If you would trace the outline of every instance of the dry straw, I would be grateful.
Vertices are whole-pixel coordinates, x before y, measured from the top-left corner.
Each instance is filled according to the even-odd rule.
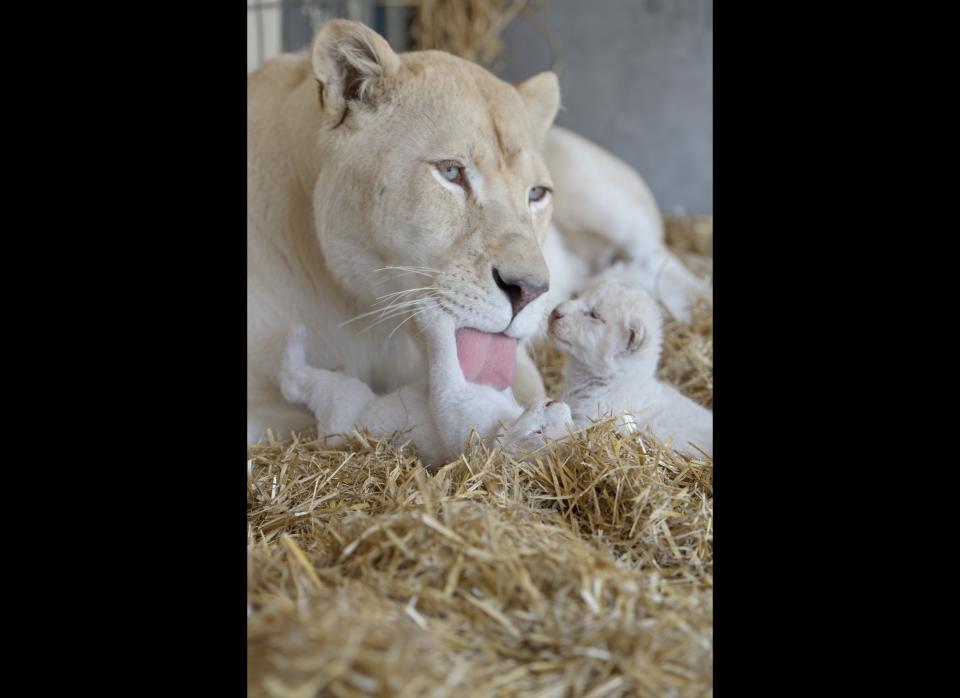
[[[504,54],[505,47],[501,39],[502,32],[521,14],[547,41],[554,56],[552,70],[559,70],[560,52],[557,37],[540,18],[540,3],[529,0],[413,0],[415,10],[411,31],[414,47],[423,50],[431,49],[446,51],[489,68]]]
[[[520,464],[471,440],[463,457],[430,475],[407,443],[357,434],[348,446],[331,448],[308,436],[251,447],[249,466],[249,679],[251,696],[621,696],[708,695],[712,693],[712,459],[679,456],[651,438],[624,439],[606,421],[572,437],[569,443]],[[704,404],[712,403],[712,308],[702,305],[692,325],[667,324],[661,375]],[[555,353],[542,348],[536,353],[550,384],[563,375]]]

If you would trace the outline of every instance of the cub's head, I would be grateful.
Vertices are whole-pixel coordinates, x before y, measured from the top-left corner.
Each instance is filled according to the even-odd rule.
[[[605,280],[595,284],[555,308],[549,319],[549,337],[555,346],[594,375],[605,377],[612,377],[626,374],[652,377],[655,373],[662,346],[662,314],[655,300],[643,290],[618,281]]]
[[[360,23],[336,20],[322,26],[312,46],[311,62],[318,89],[316,108],[321,112],[317,150],[321,171],[313,194],[315,223],[327,266],[341,287],[364,308],[387,308],[388,327],[429,304],[437,304],[455,318],[456,327],[520,339],[530,335],[548,310],[544,305],[550,275],[541,250],[552,210],[552,181],[540,154],[541,145],[559,107],[559,87],[554,73],[543,73],[513,87],[482,68],[443,52],[430,51],[396,54],[380,36]]]

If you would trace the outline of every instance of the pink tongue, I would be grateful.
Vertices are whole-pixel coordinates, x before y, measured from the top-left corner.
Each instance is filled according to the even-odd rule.
[[[491,386],[502,391],[511,385],[516,372],[516,360],[517,340],[501,333],[495,334],[484,332],[471,328],[461,328],[456,331],[456,341],[458,357],[461,369],[467,381]]]

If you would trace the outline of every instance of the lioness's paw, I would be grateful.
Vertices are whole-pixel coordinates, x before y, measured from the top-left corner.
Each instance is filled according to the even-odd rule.
[[[658,297],[676,319],[687,324],[692,320],[692,307],[698,298],[712,296],[712,290],[707,283],[697,277],[680,262],[672,260],[657,278],[656,289]]]

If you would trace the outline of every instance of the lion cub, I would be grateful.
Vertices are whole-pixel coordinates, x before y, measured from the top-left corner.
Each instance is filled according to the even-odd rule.
[[[662,347],[662,316],[658,305],[646,291],[618,280],[603,279],[556,307],[549,318],[549,337],[554,346],[568,357],[566,376],[560,397],[569,405],[576,426],[588,426],[592,420],[608,415],[629,412],[631,416],[621,417],[620,425],[629,429],[648,427],[662,440],[673,436],[674,449],[698,456],[691,443],[712,456],[712,412],[691,400],[672,387],[657,380],[656,371]]]
[[[307,406],[317,418],[319,434],[336,435],[348,433],[354,428],[365,427],[372,434],[384,436],[403,431],[427,467],[435,467],[455,459],[462,450],[472,427],[489,446],[497,444],[516,456],[544,445],[545,438],[558,439],[566,435],[572,420],[570,410],[565,403],[547,399],[540,399],[525,410],[517,403],[509,387],[502,391],[490,386],[466,381],[458,359],[453,319],[442,311],[422,312],[415,320],[426,341],[430,369],[428,379],[381,396],[376,395],[367,384],[353,377],[309,366],[306,361],[307,332],[303,326],[294,327],[289,336],[280,374],[281,391],[289,402]]]

